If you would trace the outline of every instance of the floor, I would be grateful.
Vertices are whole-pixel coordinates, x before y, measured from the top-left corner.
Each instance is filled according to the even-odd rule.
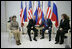
[[[21,36],[21,45],[17,46],[19,45],[16,45],[15,40],[13,37],[10,39],[9,38],[9,33],[7,32],[1,32],[1,48],[65,48],[65,43],[61,45],[59,44],[55,44],[55,34],[52,34],[52,39],[53,40],[49,41],[48,34],[45,34],[45,39],[40,39],[41,36],[39,35],[38,34],[37,41],[31,40],[33,41],[29,41],[29,39],[28,34],[25,34]],[[31,35],[32,37],[33,40],[33,35]],[[70,42],[71,42],[71,41],[70,40]]]

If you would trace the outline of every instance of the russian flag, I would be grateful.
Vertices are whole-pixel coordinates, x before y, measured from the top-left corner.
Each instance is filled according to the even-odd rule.
[[[55,21],[55,25],[57,28],[58,24],[58,18],[57,7],[55,3],[53,3],[53,10],[51,20],[54,21]]]
[[[24,15],[24,22],[27,22],[27,4],[25,0],[25,4]]]
[[[44,21],[44,14],[42,10],[42,21]]]
[[[42,21],[44,21],[44,12],[43,5],[44,5],[42,1]]]
[[[36,24],[37,26],[38,16],[38,9],[36,7],[36,10],[34,14],[35,17],[36,15],[35,21],[36,19]]]
[[[35,7],[34,5],[35,10],[34,8],[34,14],[36,22],[36,26],[37,25],[38,17],[38,12],[37,1],[35,1]]]

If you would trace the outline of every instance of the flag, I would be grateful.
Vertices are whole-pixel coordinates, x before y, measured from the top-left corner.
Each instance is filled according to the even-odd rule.
[[[53,3],[53,8],[51,20],[54,21],[55,21],[55,25],[57,28],[58,24],[58,18],[57,7],[55,3]]]
[[[23,4],[21,0],[21,14],[20,12],[21,23],[23,23]]]
[[[37,1],[35,1],[34,5],[35,3],[34,8],[34,14],[36,22],[36,26],[37,25],[38,17],[38,10]]]
[[[42,3],[42,21],[44,21],[44,14],[43,5],[43,1]]]
[[[45,2],[42,2],[42,21],[43,23],[45,19],[44,18],[44,9],[45,5],[44,7],[45,3],[44,5]],[[42,26],[45,27],[45,25]]]
[[[27,22],[27,4],[25,0],[25,6],[24,13],[23,17],[24,15],[24,22]]]
[[[40,5],[40,1],[38,1],[38,18],[37,25],[41,24],[42,17],[42,13]]]
[[[33,17],[32,8],[32,3],[33,2],[29,1],[29,9],[28,13],[29,17],[28,15],[28,22],[30,18],[31,19]]]
[[[38,9],[36,8],[34,15],[35,16],[37,17],[35,17],[36,23],[37,26],[38,16]]]
[[[51,3],[52,2],[48,1],[48,6],[46,15],[48,19],[49,17],[50,19],[51,11]]]

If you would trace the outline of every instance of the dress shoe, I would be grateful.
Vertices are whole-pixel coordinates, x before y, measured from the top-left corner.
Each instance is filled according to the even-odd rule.
[[[42,39],[44,39],[44,37],[39,38]]]
[[[20,39],[18,42],[20,46],[21,44]]]
[[[63,42],[58,43],[61,44],[63,44]]]
[[[16,41],[17,46],[18,45],[20,45],[22,44],[18,41]]]
[[[55,42],[55,44],[58,44],[58,42]]]
[[[38,40],[36,39],[32,39],[36,41]]]
[[[32,41],[32,39],[29,40]]]
[[[48,40],[51,41],[51,39]]]

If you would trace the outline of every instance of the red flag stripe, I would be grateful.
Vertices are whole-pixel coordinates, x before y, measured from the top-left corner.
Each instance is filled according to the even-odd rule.
[[[29,16],[28,19],[31,19],[32,17],[32,11],[31,8],[28,12]]]
[[[53,12],[52,15],[51,19],[52,21],[56,21],[55,24],[56,28],[58,26],[58,22],[56,18],[56,16]]]
[[[41,24],[41,16],[42,18],[41,13],[41,8],[38,7],[38,22],[37,23],[38,25]]]
[[[22,23],[23,23],[24,15],[23,16],[21,22]]]
[[[31,17],[30,12],[28,12],[29,14],[29,20]]]
[[[22,17],[23,10],[22,8],[20,17]]]
[[[48,18],[50,18],[51,10],[51,8],[48,16]]]
[[[46,18],[50,18],[51,14],[51,9],[52,8],[48,7],[46,16],[48,17]]]
[[[47,16],[49,9],[48,7],[47,10],[46,16]]]

